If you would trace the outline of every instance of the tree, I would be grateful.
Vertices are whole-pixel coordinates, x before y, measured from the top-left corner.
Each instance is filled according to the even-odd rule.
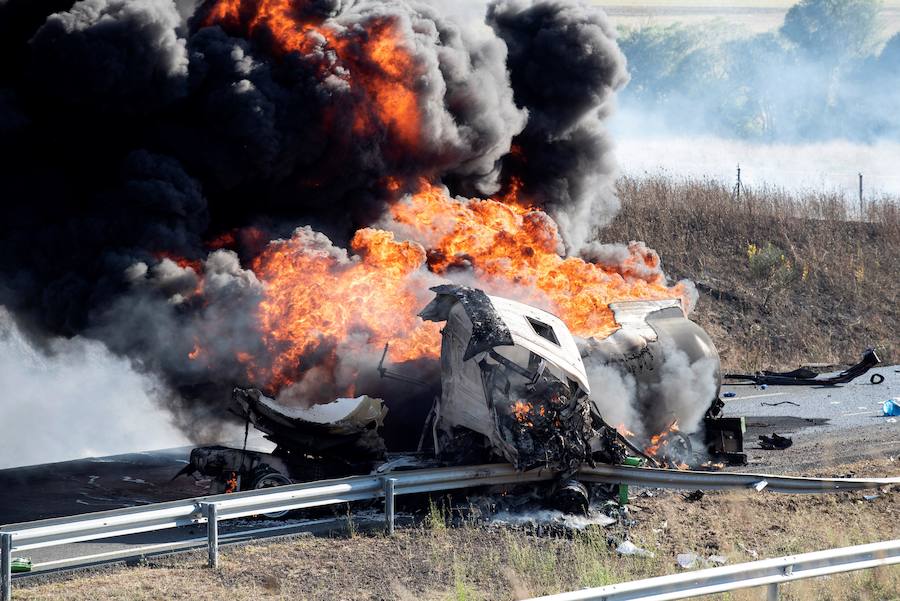
[[[783,35],[811,57],[830,62],[835,66],[849,59],[866,56],[871,53],[878,41],[879,26],[878,15],[880,8],[880,0],[802,0],[788,11],[781,29]]]

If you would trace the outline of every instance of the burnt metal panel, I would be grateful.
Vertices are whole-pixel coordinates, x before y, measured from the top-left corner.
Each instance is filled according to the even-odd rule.
[[[452,306],[457,302],[463,307],[472,324],[472,333],[462,360],[467,360],[482,352],[486,352],[497,346],[513,346],[514,342],[511,332],[491,302],[487,294],[481,290],[459,285],[446,284],[430,288],[437,296],[419,314],[422,319],[439,322],[446,321]]]

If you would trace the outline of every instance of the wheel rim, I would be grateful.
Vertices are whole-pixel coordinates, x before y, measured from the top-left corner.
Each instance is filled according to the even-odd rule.
[[[292,483],[285,477],[278,473],[271,473],[260,478],[256,483],[253,489],[262,489],[285,485]],[[270,519],[277,519],[285,516],[290,511],[288,510],[274,512],[262,513],[263,516]]]

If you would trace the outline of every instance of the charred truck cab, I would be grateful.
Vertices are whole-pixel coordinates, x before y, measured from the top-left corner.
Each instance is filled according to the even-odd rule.
[[[477,289],[448,285],[435,288],[436,297],[419,315],[425,320],[447,322],[442,331],[441,362],[441,395],[435,406],[433,427],[434,447],[438,456],[447,458],[474,453],[499,455],[521,470],[545,466],[571,476],[581,465],[601,461],[615,461],[625,454],[622,445],[610,445],[608,428],[589,400],[590,389],[584,365],[574,338],[561,320],[547,312],[512,300],[490,296]]]

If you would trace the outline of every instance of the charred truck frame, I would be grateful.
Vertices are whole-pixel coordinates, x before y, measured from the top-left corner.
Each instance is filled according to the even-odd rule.
[[[379,431],[389,413],[383,401],[366,395],[303,408],[284,407],[255,389],[234,389],[234,400],[247,421],[278,446],[272,454],[219,447],[197,447],[183,473],[199,473],[211,478],[213,492],[258,488],[338,476],[429,465],[474,463],[500,459],[508,461],[521,471],[544,466],[560,474],[550,493],[578,497],[577,505],[587,506],[588,490],[570,479],[582,464],[621,463],[629,455],[640,455],[658,466],[692,462],[693,452],[690,439],[673,428],[664,433],[666,452],[650,458],[606,421],[592,396],[584,356],[628,374],[651,390],[661,383],[667,353],[684,353],[691,362],[703,359],[714,362],[715,396],[696,400],[703,411],[717,399],[720,382],[718,353],[706,332],[685,317],[678,300],[624,302],[610,305],[621,328],[602,340],[577,340],[558,317],[535,307],[464,286],[444,285],[432,288],[436,297],[419,313],[423,319],[443,323],[440,362],[440,393],[422,425],[418,449],[388,449]],[[741,427],[731,424],[723,428],[707,427],[715,451],[741,453]],[[665,417],[648,410],[648,428],[665,430]],[[637,402],[649,408],[655,400],[647,395]],[[416,378],[403,377],[412,386]]]

